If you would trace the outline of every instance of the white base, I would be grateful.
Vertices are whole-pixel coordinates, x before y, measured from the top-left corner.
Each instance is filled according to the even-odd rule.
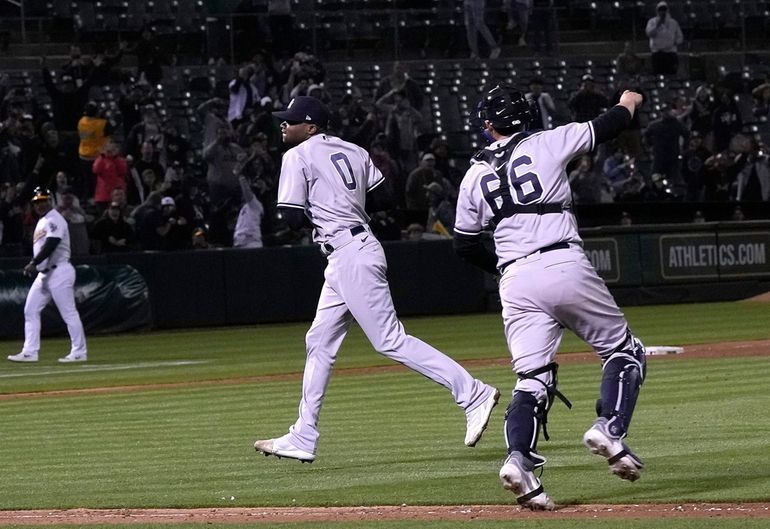
[[[678,354],[682,354],[684,351],[684,347],[674,346],[645,346],[647,356],[648,355],[657,355]]]

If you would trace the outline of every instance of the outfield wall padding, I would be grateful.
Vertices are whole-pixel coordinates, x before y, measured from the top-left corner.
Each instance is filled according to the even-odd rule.
[[[149,301],[149,290],[144,278],[136,269],[126,265],[103,265],[98,266],[86,265],[76,265],[75,299],[86,333],[113,333],[145,328],[152,326],[152,313]],[[0,338],[23,338],[25,301],[33,280],[25,275],[18,269],[0,270]],[[41,313],[42,335],[57,335],[66,334],[66,327],[52,302]]]
[[[96,272],[102,267],[127,265],[138,273],[146,284],[149,297],[144,314],[152,314],[152,325],[157,328],[172,328],[310,320],[313,316],[322,283],[325,259],[315,245],[242,250],[232,249],[161,253],[157,252],[135,253],[81,258],[76,262],[90,265]],[[758,294],[770,286],[770,222],[743,222],[636,226],[581,229],[586,254],[622,304],[638,304],[726,300]],[[395,306],[400,316],[480,312],[497,309],[496,285],[490,276],[455,257],[451,240],[386,242],[384,246],[389,266],[388,276]],[[22,307],[26,292],[18,282],[8,282],[0,275],[0,299],[16,299],[16,304],[3,306],[4,327],[20,333],[23,324]],[[100,323],[104,310],[83,306],[85,326],[98,330],[122,330],[116,322]],[[28,259],[6,259],[0,261],[0,269],[15,269],[17,274]]]

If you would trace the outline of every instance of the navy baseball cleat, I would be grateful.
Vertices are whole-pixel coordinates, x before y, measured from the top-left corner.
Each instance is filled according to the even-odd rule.
[[[643,461],[631,451],[629,447],[620,439],[609,435],[606,427],[607,419],[603,417],[599,417],[590,429],[586,431],[583,437],[583,442],[593,454],[599,455],[607,459],[611,472],[624,480],[635,481],[639,478],[644,465]]]
[[[534,464],[520,452],[514,451],[509,454],[500,470],[499,475],[504,488],[511,491],[516,495],[518,503],[523,507],[533,510],[545,510],[550,511],[555,509],[555,504],[544,490],[540,481],[534,473]]]
[[[480,439],[489,422],[493,408],[496,406],[500,397],[500,391],[490,386],[491,391],[488,397],[478,406],[472,410],[466,413],[467,425],[466,430],[466,434],[464,442],[466,446],[473,447]]]
[[[265,456],[274,455],[280,459],[284,457],[298,460],[304,463],[312,463],[315,458],[315,454],[302,450],[294,446],[284,436],[280,438],[263,440],[258,440],[254,443],[254,447],[257,451],[265,454]]]

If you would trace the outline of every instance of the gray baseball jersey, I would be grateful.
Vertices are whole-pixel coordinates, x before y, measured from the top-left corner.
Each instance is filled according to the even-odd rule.
[[[370,219],[365,210],[366,193],[382,183],[384,178],[365,150],[356,145],[327,134],[318,134],[287,151],[283,158],[278,193],[278,207],[296,208],[305,210],[314,227],[314,240],[319,243],[327,242],[341,230],[359,225],[366,225]]]
[[[510,184],[510,195],[502,196],[500,192],[500,179],[488,161],[474,159],[461,184],[457,206],[455,232],[468,235],[476,235],[489,228],[490,224],[504,207],[504,201],[512,199],[515,204],[560,203],[566,210],[561,214],[517,214],[499,219],[494,230],[494,237],[499,265],[530,254],[541,248],[560,242],[572,242],[581,244],[574,215],[569,211],[572,201],[568,178],[564,168],[569,160],[582,153],[591,151],[595,145],[592,123],[573,123],[548,131],[537,132],[522,139],[517,134],[489,145],[486,150],[494,152],[497,166],[503,168]],[[519,141],[511,152],[504,148],[512,141]]]
[[[329,135],[319,134],[290,149],[284,156],[279,186],[278,206],[304,209],[315,226],[315,240],[321,245],[328,258],[323,284],[314,320],[306,336],[307,356],[298,418],[284,438],[291,445],[314,455],[319,435],[318,422],[321,407],[338,350],[353,320],[357,322],[375,349],[385,356],[403,364],[450,390],[456,403],[468,412],[484,403],[496,390],[474,378],[459,364],[428,344],[406,333],[403,325],[397,318],[387,280],[387,265],[383,248],[367,225],[369,218],[364,209],[367,192],[383,182],[383,176],[373,164],[367,152],[355,145]]]
[[[595,138],[591,122],[575,123],[525,136],[520,133],[487,146],[486,161],[477,156],[462,181],[458,199],[455,233],[476,235],[489,228],[493,228],[498,267],[505,265],[499,285],[505,330],[515,372],[524,373],[543,367],[553,361],[566,326],[589,344],[601,355],[609,354],[626,340],[628,324],[606,287],[583,252],[575,218],[571,211],[571,194],[565,167],[571,159],[594,148]],[[564,211],[546,214],[528,213],[500,214],[513,204],[520,206],[539,204],[562,205]],[[529,391],[539,399],[545,396],[545,386],[536,380],[520,379],[515,389]],[[500,176],[494,171],[503,174],[509,187],[509,193],[501,193]],[[549,384],[551,373],[545,373],[536,377]],[[540,251],[559,243],[565,244],[556,251]]]

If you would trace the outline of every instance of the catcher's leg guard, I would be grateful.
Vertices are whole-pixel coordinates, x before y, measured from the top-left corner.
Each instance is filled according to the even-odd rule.
[[[598,416],[608,419],[607,430],[610,435],[619,439],[623,439],[627,433],[640,389],[646,374],[646,361],[644,344],[629,332],[626,342],[614,352],[603,359],[603,374],[600,389],[600,397],[596,404]]]
[[[528,392],[516,390],[512,400],[506,411],[505,418],[505,436],[509,454],[513,452],[519,452],[530,460],[535,468],[542,467],[547,460],[536,452],[540,428],[546,403],[545,401],[538,401],[535,396]]]

